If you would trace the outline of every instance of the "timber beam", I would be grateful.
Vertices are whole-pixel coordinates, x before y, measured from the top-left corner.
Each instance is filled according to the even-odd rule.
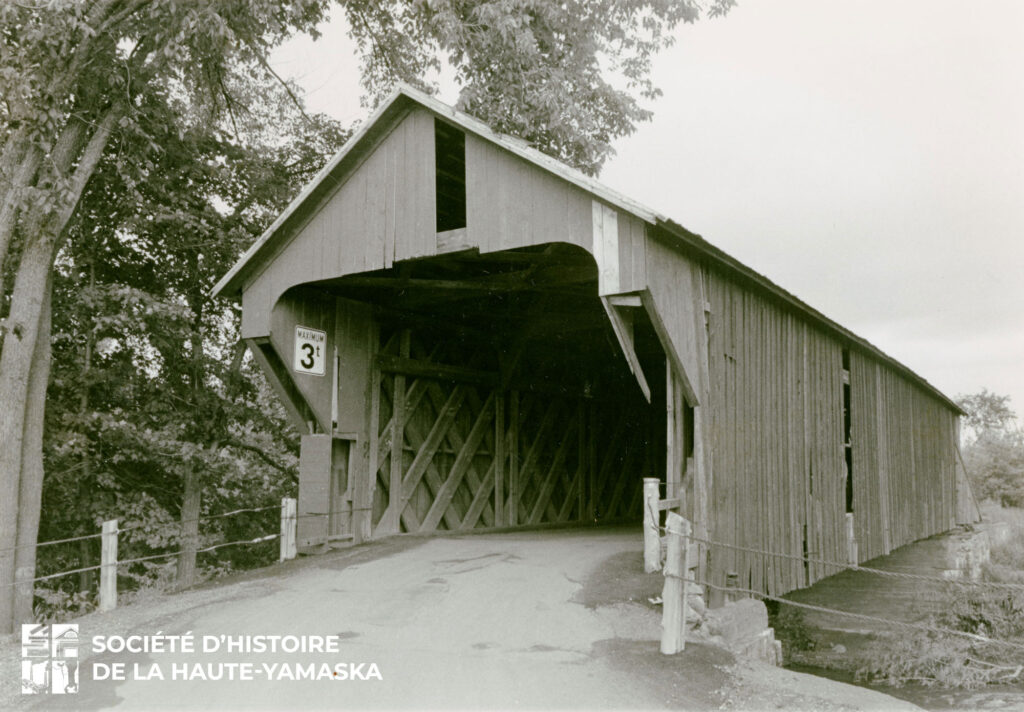
[[[459,381],[493,386],[497,384],[499,379],[494,373],[468,368],[387,355],[378,355],[377,363],[381,370],[385,372],[450,381]]]
[[[600,297],[601,301],[630,370],[634,377],[647,402],[651,403],[651,390],[641,366],[636,350],[633,324],[634,316],[632,312],[634,299],[639,299],[638,295],[611,295]],[[613,298],[619,299],[621,304],[628,304],[628,306],[620,306],[613,302]]]
[[[337,285],[365,288],[379,288],[399,290],[425,290],[494,293],[522,291],[545,287],[579,284],[594,280],[593,268],[583,267],[554,267],[542,270],[531,268],[511,272],[502,272],[489,275],[468,277],[463,279],[389,276],[377,275],[355,276],[346,277],[339,281]]]

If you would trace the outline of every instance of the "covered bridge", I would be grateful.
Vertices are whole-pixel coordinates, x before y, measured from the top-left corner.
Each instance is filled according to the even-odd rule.
[[[714,583],[734,571],[743,586],[779,595],[833,573],[813,560],[863,561],[949,528],[966,517],[966,484],[956,463],[959,407],[908,368],[681,226],[417,90],[401,89],[380,108],[216,286],[215,292],[242,296],[242,336],[302,433],[299,488],[299,546],[349,539],[357,542],[398,533],[640,519],[642,477],[658,476],[701,538],[789,555],[769,558],[726,547],[702,550],[701,565]]]

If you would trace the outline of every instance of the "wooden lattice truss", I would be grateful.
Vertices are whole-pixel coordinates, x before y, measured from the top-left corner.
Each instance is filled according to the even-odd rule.
[[[642,469],[648,465],[648,448],[643,440],[630,439],[646,416],[609,403],[547,391],[503,387],[499,374],[477,366],[492,361],[485,345],[468,350],[443,341],[432,343],[424,333],[403,329],[391,334],[380,350],[372,381],[370,468],[375,474],[372,521],[375,537],[390,533],[537,525],[586,520],[612,520],[636,515],[640,506]]]

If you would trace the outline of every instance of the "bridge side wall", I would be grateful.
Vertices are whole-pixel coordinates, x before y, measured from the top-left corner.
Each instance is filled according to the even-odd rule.
[[[715,546],[710,553],[713,582],[724,586],[726,573],[737,573],[740,586],[778,595],[808,585],[837,571],[837,567],[799,560],[802,556],[834,562],[866,561],[908,543],[952,528],[956,516],[955,413],[932,395],[866,354],[811,325],[771,299],[710,268],[702,272],[707,307],[708,397],[704,420],[710,450],[709,521],[711,538],[730,545],[779,553],[793,558],[771,557]],[[846,442],[852,449],[852,512],[848,513]],[[849,442],[844,421],[844,407],[850,407]],[[844,377],[844,349],[848,349],[849,374]],[[844,401],[844,380],[849,380],[849,399]]]

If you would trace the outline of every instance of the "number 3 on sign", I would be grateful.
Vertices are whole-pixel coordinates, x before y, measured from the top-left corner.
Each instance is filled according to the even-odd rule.
[[[326,332],[302,326],[296,326],[295,335],[294,364],[293,368],[297,372],[321,376],[325,375]]]

